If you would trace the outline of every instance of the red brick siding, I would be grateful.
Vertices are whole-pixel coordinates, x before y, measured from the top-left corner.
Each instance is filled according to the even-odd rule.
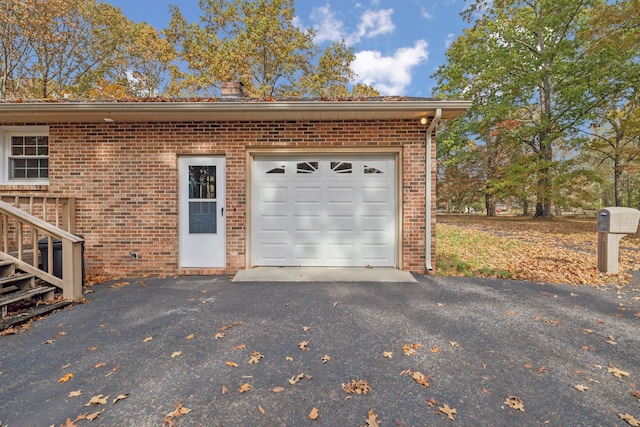
[[[50,126],[50,179],[48,193],[54,195],[75,196],[77,200],[77,232],[85,236],[85,257],[87,271],[92,274],[135,275],[149,274],[154,275],[232,273],[246,266],[246,147],[329,148],[339,146],[376,147],[403,147],[403,215],[402,269],[424,274],[425,180],[425,127],[416,121],[336,121],[332,122],[272,122],[59,124]],[[223,269],[180,270],[178,258],[178,155],[225,155],[227,168],[226,209],[227,267]],[[435,143],[432,155],[434,194],[435,190]],[[432,251],[435,258],[435,216]],[[138,260],[131,257],[132,251],[139,255]],[[432,208],[435,213],[435,193]]]

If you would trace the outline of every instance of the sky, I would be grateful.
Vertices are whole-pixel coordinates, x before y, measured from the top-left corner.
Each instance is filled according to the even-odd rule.
[[[463,21],[460,15],[466,4],[464,0],[295,0],[296,14],[296,25],[305,28],[314,28],[317,32],[315,43],[324,48],[333,41],[343,40],[355,49],[356,59],[351,65],[357,75],[356,81],[371,85],[383,95],[396,95],[430,97],[436,82],[430,76],[446,61],[445,52],[451,42],[457,38],[468,24]],[[147,22],[160,30],[168,26],[170,4],[177,5],[188,21],[198,21],[201,12],[197,0],[102,0],[120,8],[127,18],[135,22]]]

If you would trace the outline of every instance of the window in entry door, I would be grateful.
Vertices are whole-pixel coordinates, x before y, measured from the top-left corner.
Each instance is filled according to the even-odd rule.
[[[193,165],[189,167],[189,233],[217,233],[217,212],[216,189],[216,166],[199,166]]]

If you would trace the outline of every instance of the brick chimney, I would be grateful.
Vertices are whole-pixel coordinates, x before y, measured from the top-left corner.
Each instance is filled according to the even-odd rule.
[[[248,97],[244,91],[244,87],[243,83],[238,81],[239,82],[222,82],[220,88],[221,92],[221,96],[225,98],[241,98]]]

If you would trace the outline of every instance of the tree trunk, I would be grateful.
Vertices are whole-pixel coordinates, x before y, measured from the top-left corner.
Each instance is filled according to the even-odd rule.
[[[496,211],[497,199],[495,194],[485,193],[485,199],[486,215],[490,217],[492,217],[496,216]]]
[[[522,208],[523,216],[528,216],[529,214],[529,204],[527,199],[526,198],[522,200]]]
[[[623,190],[622,173],[622,169],[620,165],[620,160],[616,157],[614,160],[614,183],[615,205],[617,207],[623,207]]]

